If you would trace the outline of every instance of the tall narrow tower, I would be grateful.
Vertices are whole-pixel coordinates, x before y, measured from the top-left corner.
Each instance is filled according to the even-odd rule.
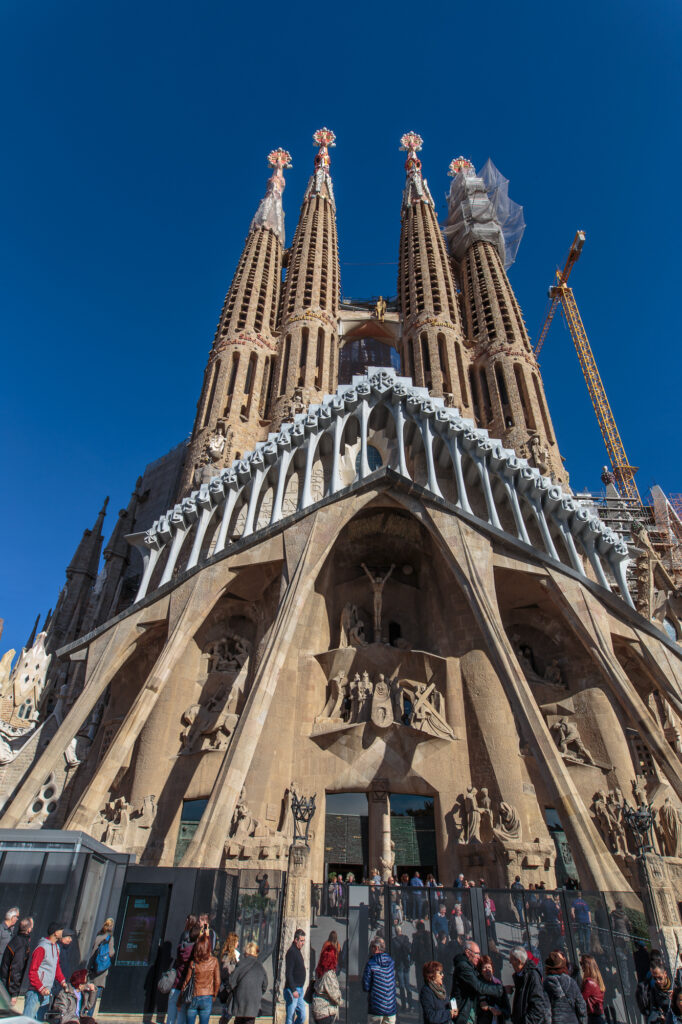
[[[282,196],[285,185],[282,168],[291,167],[291,156],[286,150],[276,149],[269,154],[268,162],[273,169],[266,193],[252,221],[240,260],[224,304],[207,365],[193,430],[185,462],[180,489],[181,496],[262,440],[266,433],[265,419],[276,355],[276,324],[280,298],[284,236],[284,220]]]
[[[499,213],[489,198],[485,183],[467,159],[460,157],[451,162],[449,173],[453,178],[448,201],[449,213],[445,228],[452,257],[457,263],[463,294],[463,307],[469,344],[473,347],[473,364],[469,369],[469,381],[476,423],[498,437],[545,473],[552,473],[559,483],[567,480],[550,417],[538,365],[532,350],[520,309],[505,270],[505,240]]]
[[[401,137],[401,150],[406,151],[406,182],[402,198],[398,285],[398,297],[403,319],[402,368],[417,385],[426,387],[437,396],[450,395],[452,403],[468,414],[472,413],[466,375],[468,364],[453,272],[438,223],[432,198],[417,153],[422,148],[423,140],[413,131]]]
[[[279,357],[277,371],[277,386],[272,407],[272,419],[276,427],[292,412],[292,404],[303,405],[319,400],[325,393],[335,389],[337,381],[338,352],[339,264],[335,204],[330,168],[329,147],[335,145],[335,134],[323,127],[314,133],[312,142],[320,148],[315,158],[314,172],[310,179],[304,196],[298,223],[289,255],[282,300]]]

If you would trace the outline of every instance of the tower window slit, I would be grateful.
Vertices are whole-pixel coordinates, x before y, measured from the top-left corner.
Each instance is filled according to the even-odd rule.
[[[466,385],[466,380],[464,372],[460,343],[455,342],[455,351],[458,375],[462,401],[465,406],[469,404]]]
[[[526,381],[521,365],[517,363],[514,366],[514,373],[526,427],[530,430],[535,430],[536,426],[531,407],[527,390]]]
[[[209,422],[211,410],[214,400],[217,386],[218,378],[221,366],[221,361],[217,360],[214,366],[213,377],[207,402],[205,407],[202,427],[206,426]]]
[[[481,392],[481,399],[483,407],[483,413],[486,425],[492,420],[492,405],[485,367],[479,370],[479,377]]]
[[[535,391],[547,438],[550,443],[554,443],[554,441],[548,415],[541,388],[540,383],[536,375],[532,374]]]
[[[301,341],[299,361],[299,367],[298,386],[304,386],[305,384],[306,367],[308,350],[308,346],[309,328],[303,327],[301,335]]]
[[[477,425],[481,426],[481,421],[480,404],[477,385],[476,384],[476,374],[474,369],[470,366],[469,371],[469,376],[470,386],[474,416]]]
[[[452,393],[452,387],[448,365],[445,340],[444,335],[439,333],[437,338],[439,358],[442,375],[442,387],[444,393]]]
[[[322,382],[324,359],[324,346],[325,336],[322,328],[318,328],[316,355],[316,368],[315,385],[318,389],[322,386]]]
[[[282,373],[280,388],[280,394],[283,394],[287,389],[287,382],[289,367],[291,343],[291,335],[287,335],[285,340]]]

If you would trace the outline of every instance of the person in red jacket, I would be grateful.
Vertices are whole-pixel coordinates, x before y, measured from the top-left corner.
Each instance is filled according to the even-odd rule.
[[[603,1008],[605,985],[598,964],[594,957],[585,954],[580,957],[580,964],[583,980],[581,992],[587,1007],[587,1018],[588,1024],[604,1024],[604,1015]]]
[[[48,927],[48,934],[38,945],[33,952],[29,968],[29,982],[30,988],[25,998],[24,1015],[39,1021],[44,1021],[46,1012],[50,1004],[52,987],[55,981],[65,989],[67,985],[59,963],[59,941],[63,936],[64,925],[59,922],[51,922]]]

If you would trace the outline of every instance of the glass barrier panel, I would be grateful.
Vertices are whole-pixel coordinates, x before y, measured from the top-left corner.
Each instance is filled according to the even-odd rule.
[[[349,948],[347,911],[348,903],[348,886],[334,881],[323,884],[314,884],[312,888],[312,916],[310,932],[310,977],[314,978],[317,964],[324,945],[329,941],[337,950],[338,962],[337,973],[343,1001],[339,1011],[338,1024],[350,1024],[351,1019],[347,1014],[348,997],[347,990]]]
[[[268,986],[262,998],[261,1012],[266,1015],[273,1015],[273,996],[279,929],[280,890],[271,887],[267,895],[261,895],[257,889],[248,889],[240,888],[237,899],[235,926],[234,930],[239,938],[239,949],[243,952],[246,942],[255,941],[259,947],[259,960],[267,972]]]

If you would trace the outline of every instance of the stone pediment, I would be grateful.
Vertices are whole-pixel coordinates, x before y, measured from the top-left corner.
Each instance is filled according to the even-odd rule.
[[[173,578],[262,530],[270,529],[358,487],[372,475],[369,458],[375,410],[379,409],[395,438],[386,467],[413,484],[410,468],[417,458],[424,467],[423,493],[444,501],[442,488],[456,496],[449,499],[455,514],[459,512],[538,551],[546,558],[567,566],[585,578],[587,561],[600,585],[611,590],[611,579],[623,600],[632,606],[625,575],[629,557],[627,544],[580,501],[461,414],[389,367],[373,368],[299,414],[264,441],[162,515],[146,533],[128,538],[140,548],[145,566],[136,601]],[[349,432],[358,439],[353,481],[348,485],[342,446]]]

